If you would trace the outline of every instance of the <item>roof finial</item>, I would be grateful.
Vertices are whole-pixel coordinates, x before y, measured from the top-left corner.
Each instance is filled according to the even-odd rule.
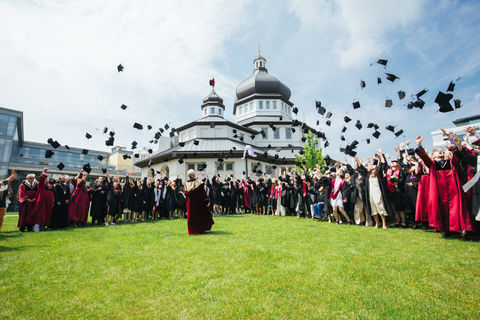
[[[261,56],[261,44],[259,43],[258,42],[257,47],[258,56]]]

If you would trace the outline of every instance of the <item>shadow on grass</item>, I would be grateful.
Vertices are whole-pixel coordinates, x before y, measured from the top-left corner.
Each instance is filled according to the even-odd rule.
[[[219,230],[212,230],[214,231],[209,231],[205,233],[201,234],[202,235],[232,235],[232,233],[231,232],[227,232]]]
[[[9,252],[25,250],[25,249],[29,248],[29,246],[13,247],[0,246],[0,252]]]
[[[222,217],[220,218],[236,218],[248,216],[249,214],[233,214],[229,215],[225,215],[213,216],[214,219]]]

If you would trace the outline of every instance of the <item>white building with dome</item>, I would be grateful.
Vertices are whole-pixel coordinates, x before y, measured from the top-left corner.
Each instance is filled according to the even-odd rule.
[[[290,101],[291,93],[290,89],[273,75],[269,74],[266,68],[266,59],[259,54],[254,61],[254,70],[251,76],[237,86],[233,111],[235,123],[224,119],[226,108],[221,97],[212,89],[201,105],[201,114],[202,118],[184,125],[176,129],[177,135],[171,138],[162,138],[159,144],[159,148],[152,154],[144,155],[134,164],[141,168],[142,176],[149,175],[152,169],[160,172],[165,171],[169,177],[174,177],[179,173],[185,180],[187,170],[192,169],[197,171],[202,168],[205,173],[212,178],[215,167],[218,173],[223,177],[231,174],[240,179],[244,174],[272,173],[274,167],[281,168],[290,168],[296,165],[294,154],[298,154],[303,148],[304,143],[302,139],[310,128],[303,123],[303,127],[293,125],[298,124],[292,117],[292,109],[294,104]],[[251,146],[256,157],[247,155],[243,160],[244,150],[247,145]]]

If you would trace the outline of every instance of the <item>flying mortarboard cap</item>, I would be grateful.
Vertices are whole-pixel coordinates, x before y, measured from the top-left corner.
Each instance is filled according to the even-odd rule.
[[[119,64],[117,67],[117,71],[119,72],[123,72],[124,68],[122,64]]]
[[[115,134],[115,132],[114,131],[110,131],[109,134],[112,138]]]
[[[45,158],[50,158],[54,155],[54,151],[50,150],[46,150],[45,154]]]
[[[151,153],[152,155],[153,151],[152,149],[148,149],[147,151],[150,155]]]
[[[272,147],[271,144],[270,144],[266,147],[270,149]]]
[[[306,142],[306,137],[303,137],[301,138],[302,142]]]
[[[147,129],[150,130],[152,129],[152,126],[151,125],[147,125]]]
[[[179,164],[182,164],[184,162],[183,158],[179,158],[178,160]]]
[[[215,122],[210,122],[210,128],[214,128],[215,126]]]
[[[389,124],[386,128],[386,130],[393,132],[394,132],[395,129],[394,126],[390,125]]]
[[[319,120],[317,120],[316,123],[317,127],[319,124]]]
[[[423,90],[417,93],[416,96],[418,98],[419,98],[427,92],[429,91],[425,89],[423,89]]]
[[[105,158],[101,155],[98,155],[97,158],[100,162],[101,161]]]
[[[413,102],[409,102],[407,105],[407,109],[413,109],[414,107],[414,102],[412,101]]]
[[[382,79],[379,77],[377,77],[377,84],[381,84],[382,83]]]
[[[237,133],[237,130],[235,129],[232,130],[233,133]]]
[[[295,133],[296,132],[295,128],[291,128],[292,132]]]
[[[164,131],[164,129],[163,128],[159,128],[160,133],[163,133]]]
[[[406,93],[405,92],[400,90],[400,91],[397,92],[399,99],[402,100],[406,95]]]
[[[355,101],[357,102],[353,102],[353,108],[356,109],[360,108],[360,104],[359,101]]]
[[[341,132],[344,133],[347,129],[348,128],[344,126]]]
[[[250,136],[252,140],[256,137],[254,136],[256,135],[252,134]]]
[[[392,107],[393,102],[392,101],[391,99],[386,99],[385,103],[385,107],[388,108]]]
[[[64,146],[64,147],[69,150],[71,148],[67,145]]]
[[[304,150],[303,149],[299,151],[299,154],[302,155],[304,154]]]
[[[386,75],[386,79],[392,82],[393,82],[397,79],[401,79],[399,78],[395,75],[390,73],[385,73]]]
[[[174,132],[170,132],[169,135],[170,137],[174,137],[175,133]]]
[[[347,123],[351,121],[352,119],[347,116],[345,116],[344,119],[345,122]]]
[[[357,120],[356,124],[355,125],[358,130],[361,130],[362,129],[362,125],[360,121],[361,120]]]
[[[197,140],[193,140],[193,144],[195,145],[199,145],[199,141]]]
[[[101,169],[104,174],[108,173],[107,172],[107,169],[103,167],[101,168],[103,169]]]
[[[185,145],[185,142],[179,142],[179,146],[182,147],[186,146]]]
[[[387,65],[388,61],[389,60],[383,59],[378,59],[377,63],[382,65],[385,66]]]
[[[57,167],[60,171],[64,169],[65,167],[65,166],[61,161],[57,166]]]
[[[332,116],[332,112],[327,112],[325,116],[326,119],[328,119]]]
[[[135,158],[139,158],[140,154],[139,156],[139,153],[135,153],[134,156]]]
[[[217,158],[218,162],[222,162],[225,160],[222,158],[218,158],[218,160]]]
[[[372,135],[374,137],[377,139],[378,139],[381,133],[379,131],[375,131]]]
[[[403,129],[400,130],[394,133],[395,136],[398,137],[403,134],[404,130],[403,132]]]
[[[52,138],[49,138],[48,141],[49,144],[55,149],[61,146],[56,139],[54,142]]]
[[[114,137],[112,136],[110,136],[108,140],[105,141],[106,146],[113,146],[114,142]]]
[[[444,113],[446,112],[455,111],[450,103],[450,101],[453,97],[453,95],[451,94],[446,94],[440,91],[439,92],[435,100],[435,104],[436,102],[440,107],[439,111]]]
[[[131,157],[131,156],[127,154],[124,154],[123,157],[124,160],[132,158]]]
[[[122,104],[120,108],[123,110],[126,110],[127,106],[128,105]]]
[[[326,123],[327,126],[330,126],[331,125],[331,121],[329,120],[327,120]]]
[[[342,134],[340,138],[342,141],[345,141],[345,138]]]
[[[454,101],[455,109],[457,109],[461,107],[461,100],[459,99],[455,99]]]
[[[135,128],[139,130],[142,130],[143,129],[143,125],[140,124],[135,122],[133,126],[133,128]]]
[[[243,135],[242,137],[241,135],[239,139],[242,141],[244,141]]]
[[[89,163],[87,163],[87,164],[83,166],[83,170],[89,174],[91,172],[91,168]]]
[[[298,108],[297,107],[293,107],[292,110],[293,113],[296,114],[298,113]]]
[[[418,98],[417,101],[416,100],[413,104],[414,107],[418,108],[423,109],[423,108],[425,104],[425,103],[422,99]]]
[[[454,81],[451,81],[447,89],[447,92],[451,91],[452,92],[454,91],[455,83],[452,82]]]
[[[365,88],[366,84],[365,81],[361,80],[360,83],[360,85],[361,89]]]
[[[373,128],[374,127],[374,123],[368,123],[367,128]]]
[[[108,130],[108,129],[106,126],[103,131],[104,134],[106,134]]]
[[[86,155],[87,153],[88,155],[88,149],[83,149],[82,152],[82,154]]]
[[[324,144],[324,147],[328,147],[329,145],[329,143],[327,139]]]
[[[370,139],[368,137],[366,140],[367,144],[370,144]]]
[[[235,134],[234,133],[233,138],[238,138],[238,136],[239,135]],[[264,135],[263,134],[263,136],[264,136]]]
[[[158,132],[156,132],[154,136],[154,138],[158,140],[160,138],[161,134]]]

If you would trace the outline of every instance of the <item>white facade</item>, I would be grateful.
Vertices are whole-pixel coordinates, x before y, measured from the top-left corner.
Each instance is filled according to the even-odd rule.
[[[454,122],[457,126],[449,128],[445,128],[443,129],[458,135],[460,139],[465,140],[465,135],[467,135],[465,129],[469,126],[476,128],[477,132],[480,131],[480,123],[479,116],[471,117],[471,121],[467,118],[463,121],[455,120]],[[440,148],[444,149],[446,145],[446,142],[448,139],[442,132],[441,130],[431,132],[432,139],[433,143],[433,148]],[[469,137],[472,142],[477,139],[473,137]]]

